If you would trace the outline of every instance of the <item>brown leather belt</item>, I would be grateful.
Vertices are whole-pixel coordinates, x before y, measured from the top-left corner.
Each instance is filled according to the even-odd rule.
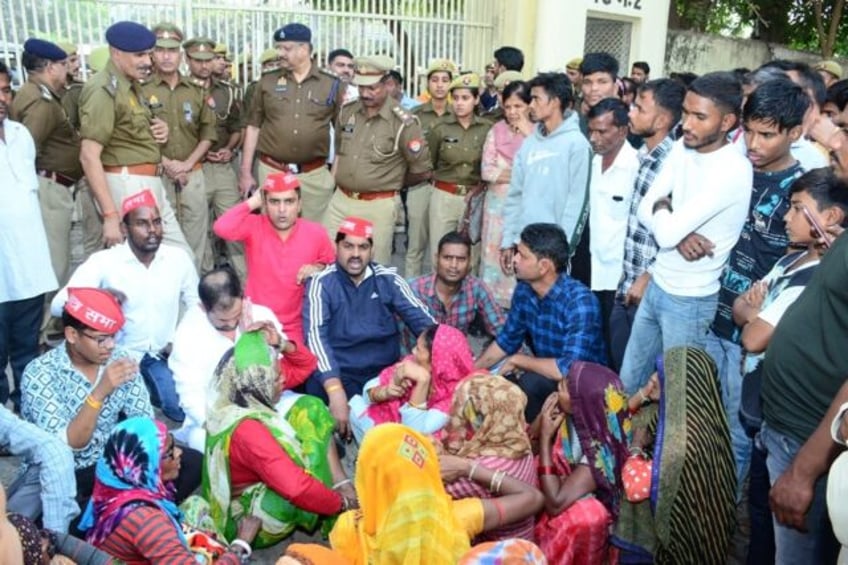
[[[65,175],[53,171],[45,170],[39,170],[38,174],[43,177],[51,180],[66,187],[70,187],[74,185],[77,181]]]
[[[260,153],[259,160],[266,165],[281,171],[285,171],[297,174],[307,173],[322,167],[326,167],[326,159],[322,158],[318,158],[304,163],[297,164],[280,162],[265,154]]]
[[[160,176],[163,170],[160,164],[145,163],[144,164],[140,164],[124,166],[103,166],[105,173],[123,173],[125,168],[127,173],[127,174],[143,176]]]
[[[338,187],[340,191],[350,198],[357,200],[368,201],[380,199],[391,198],[398,194],[398,191],[387,191],[361,192],[353,191],[339,185]]]
[[[479,187],[479,184],[469,185],[465,185],[445,182],[436,180],[433,184],[437,189],[459,196],[464,196],[475,189]]]

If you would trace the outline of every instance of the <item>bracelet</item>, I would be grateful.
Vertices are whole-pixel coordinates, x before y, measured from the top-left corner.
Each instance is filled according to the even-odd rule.
[[[427,406],[426,402],[420,404],[416,404],[414,403],[410,400],[409,402],[408,400],[408,405],[413,408],[420,410],[425,411],[427,410]]]
[[[506,475],[506,471],[501,470],[501,471],[497,472],[500,473],[495,488],[495,492],[498,494],[502,493],[501,492],[502,483]]]
[[[347,484],[351,484],[352,482],[351,478],[346,478],[334,484],[333,483],[332,489],[335,490]]]
[[[230,548],[237,547],[243,550],[248,558],[252,555],[252,549],[250,545],[245,541],[239,538],[235,538],[230,544]]]
[[[328,394],[334,392],[343,388],[341,385],[336,384],[330,386],[325,389],[325,392]]]
[[[556,474],[553,469],[552,465],[538,465],[537,471],[539,476],[552,475]]]
[[[98,410],[102,407],[103,403],[102,401],[98,401],[90,394],[86,396],[85,401],[86,404],[96,410]]]
[[[114,216],[115,217],[119,217],[119,214],[116,209],[112,211],[105,213],[103,213],[102,216],[104,219],[107,218]]]
[[[468,480],[473,481],[473,476],[479,464],[479,461],[474,461],[474,462],[471,467],[468,474]]]
[[[500,502],[496,499],[490,499],[496,510],[498,514],[498,519],[497,526],[501,526],[504,521],[504,511],[502,506]]]
[[[490,492],[499,493],[501,484],[505,475],[505,471],[495,471],[492,476],[489,487]]]

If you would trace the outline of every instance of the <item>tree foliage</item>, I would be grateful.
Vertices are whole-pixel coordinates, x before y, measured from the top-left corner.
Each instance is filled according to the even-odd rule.
[[[668,27],[728,35],[744,35],[750,33],[751,38],[783,44],[795,49],[821,52],[824,57],[848,53],[848,25],[840,25],[846,9],[846,0],[672,0]]]

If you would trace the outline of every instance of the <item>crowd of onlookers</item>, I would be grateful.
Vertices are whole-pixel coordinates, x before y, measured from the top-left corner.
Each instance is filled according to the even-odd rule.
[[[9,71],[0,63],[0,223],[0,362],[12,369],[0,392],[0,445],[25,459],[21,473],[5,490],[0,546],[3,563],[242,563],[301,529],[322,536],[327,545],[288,544],[279,563],[725,563],[740,514],[749,518],[748,563],[835,563],[848,529],[841,502],[848,479],[842,447],[848,439],[848,357],[844,353],[848,322],[848,85],[837,62],[771,61],[757,68],[653,78],[648,63],[635,62],[628,77],[609,53],[586,53],[558,71],[524,76],[521,50],[501,46],[481,76],[442,58],[428,64],[426,90],[411,98],[391,58],[336,49],[320,68],[307,26],[290,23],[276,31],[261,74],[244,93],[229,81],[227,48],[206,37],[185,38],[178,26],[119,22],[109,27],[94,77],[80,84],[75,46],[28,39],[22,60],[29,79],[13,96]],[[83,228],[86,259],[72,269],[69,234],[74,221]],[[342,462],[356,457],[353,477]]]

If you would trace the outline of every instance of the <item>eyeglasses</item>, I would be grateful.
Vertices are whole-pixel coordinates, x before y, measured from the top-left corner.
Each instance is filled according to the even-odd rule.
[[[92,335],[80,330],[79,333],[88,338],[96,342],[99,347],[103,347],[110,343],[113,344],[115,343],[115,335],[102,335],[98,336]]]

